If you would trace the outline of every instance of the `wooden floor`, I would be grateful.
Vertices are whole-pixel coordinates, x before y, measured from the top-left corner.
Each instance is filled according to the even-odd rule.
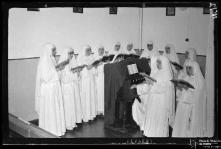
[[[64,138],[88,138],[86,137],[93,138],[99,137],[106,138],[132,138],[143,137],[143,136],[142,132],[136,129],[134,129],[130,128],[126,133],[122,133],[105,128],[104,127],[104,118],[102,117],[98,117],[93,121],[92,121],[89,123],[83,123],[79,126],[70,131],[71,130],[67,130],[64,136],[61,137]],[[37,125],[38,125],[38,120],[35,120],[30,122],[34,124]]]

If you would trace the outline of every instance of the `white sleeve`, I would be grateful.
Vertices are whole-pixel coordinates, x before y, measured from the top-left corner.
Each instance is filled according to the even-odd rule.
[[[183,100],[184,102],[192,104],[195,102],[194,93],[194,91],[190,89],[189,88],[186,92],[185,90],[185,96]]]
[[[148,94],[150,89],[150,85],[146,83],[141,84],[137,85],[137,91],[138,95]]]
[[[160,82],[161,83],[155,82],[157,83],[154,83],[150,91],[151,93],[160,94],[166,91],[167,86],[165,85],[168,83]]]

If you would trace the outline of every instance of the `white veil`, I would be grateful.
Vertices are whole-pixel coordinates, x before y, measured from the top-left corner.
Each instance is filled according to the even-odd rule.
[[[52,55],[52,49],[55,48],[55,45],[50,43],[48,43],[44,45],[44,50],[42,56],[40,58],[37,68],[36,82],[35,95],[35,109],[38,114],[39,112],[39,101],[41,98],[41,93],[40,91],[41,87],[41,83],[49,81],[54,74],[58,72],[56,70],[55,67],[56,62],[55,59]],[[59,80],[58,74],[56,80]]]
[[[172,127],[175,116],[175,96],[174,87],[170,80],[172,80],[173,76],[171,66],[169,61],[167,57],[159,55],[160,56],[152,57],[151,60],[151,76],[155,78],[157,81],[158,82],[166,82],[168,83],[168,87],[166,89],[166,94],[165,96],[167,105],[166,106],[168,111],[169,123]],[[162,64],[162,69],[160,70],[154,70],[157,69],[156,63],[157,59],[161,60]],[[152,69],[154,69],[153,71],[152,73]]]
[[[194,81],[192,83],[195,89],[193,90],[195,91],[194,98],[193,112],[192,119],[191,127],[192,129],[192,136],[195,137],[203,137],[206,132],[206,97],[205,84],[205,80],[201,72],[199,65],[196,61],[191,61],[191,60],[186,63],[186,66],[189,66],[193,68],[193,76],[192,76]]]
[[[186,65],[189,61],[193,61],[197,62],[197,57],[196,59],[197,56],[196,49],[192,48],[190,48],[186,51],[189,53],[188,58],[184,61],[183,68],[182,72],[179,77],[180,79],[185,77],[186,75]]]
[[[167,54],[165,51],[164,53],[167,58],[171,61],[176,62],[179,64],[180,64],[180,62],[176,52],[175,48],[173,44],[167,44],[166,47],[170,47],[170,54]]]

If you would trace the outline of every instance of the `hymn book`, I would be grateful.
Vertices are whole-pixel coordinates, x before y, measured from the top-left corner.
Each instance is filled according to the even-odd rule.
[[[184,88],[185,87],[195,89],[193,85],[188,82],[184,80],[177,80],[174,79],[170,81],[173,82],[175,86],[178,86]]]
[[[56,65],[56,68],[60,68],[65,66],[65,65],[69,64],[69,59],[66,60]]]
[[[81,65],[74,68],[71,68],[71,71],[80,71],[85,67],[88,65]]]
[[[170,61],[171,64],[174,65],[177,70],[182,70],[183,68],[181,65],[176,62]]]

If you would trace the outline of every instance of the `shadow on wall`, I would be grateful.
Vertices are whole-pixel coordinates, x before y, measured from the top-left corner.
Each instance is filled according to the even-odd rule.
[[[35,88],[36,74],[37,66],[39,59],[40,58],[30,58],[28,59],[22,59],[8,60],[8,103],[9,113],[11,113],[18,117],[20,117],[25,120],[30,121],[38,118],[38,116],[34,109],[35,100]],[[197,59],[200,65],[203,75],[205,74],[205,70],[206,56],[197,56]],[[180,59],[181,64],[183,64],[185,59],[185,55],[181,53],[177,53]],[[55,58],[57,59],[60,57],[58,56]]]

